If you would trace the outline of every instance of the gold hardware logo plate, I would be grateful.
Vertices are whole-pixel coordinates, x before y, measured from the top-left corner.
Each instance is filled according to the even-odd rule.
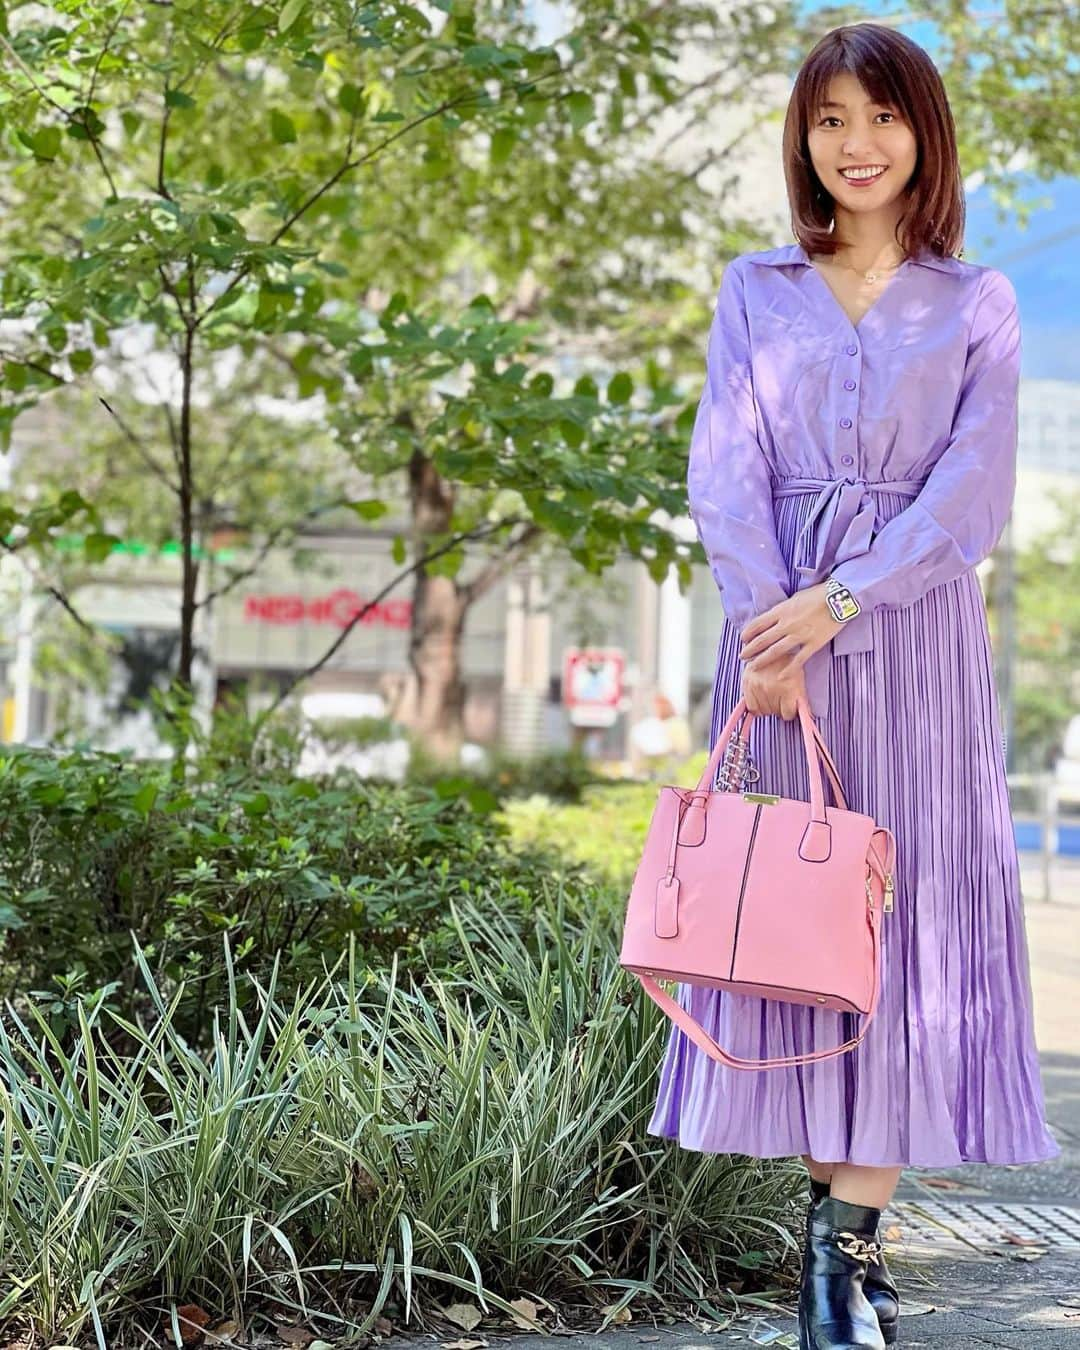
[[[743,800],[763,804],[777,804],[780,799],[779,794],[771,794],[748,792],[743,792],[742,795]]]

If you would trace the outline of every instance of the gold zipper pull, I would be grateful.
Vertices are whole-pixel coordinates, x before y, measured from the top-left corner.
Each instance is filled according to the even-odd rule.
[[[885,882],[884,903],[883,908],[884,912],[893,912],[894,906],[894,891],[893,874],[890,872],[886,874]]]

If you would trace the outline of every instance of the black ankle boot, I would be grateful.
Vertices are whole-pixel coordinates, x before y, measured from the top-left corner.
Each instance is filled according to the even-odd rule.
[[[875,1240],[880,1209],[848,1203],[829,1195],[817,1202],[809,1219],[798,1311],[800,1350],[884,1350],[885,1342],[875,1311],[863,1291],[867,1267],[872,1260],[880,1258],[880,1244]]]
[[[898,1336],[899,1301],[899,1291],[888,1268],[883,1250],[877,1263],[871,1262],[867,1264],[863,1287],[865,1295],[875,1310],[886,1347],[895,1344]],[[811,1200],[807,1213],[807,1230],[816,1205],[829,1195],[829,1183],[818,1181],[810,1177]]]

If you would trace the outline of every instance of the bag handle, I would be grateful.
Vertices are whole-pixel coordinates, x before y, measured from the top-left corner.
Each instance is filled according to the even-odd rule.
[[[826,819],[821,767],[824,762],[833,792],[834,802],[841,809],[847,809],[846,798],[841,785],[839,774],[805,700],[800,697],[797,704],[809,774],[811,819],[824,823]],[[695,795],[713,791],[720,763],[736,725],[745,722],[747,739],[756,714],[749,711],[745,698],[739,700],[718,735],[716,743],[695,789]]]
[[[654,978],[635,972],[644,990],[671,1020],[705,1053],[713,1059],[738,1069],[764,1069],[802,1065],[835,1057],[855,1047],[862,1041],[877,1008],[880,990],[878,913],[871,906],[868,910],[871,925],[873,952],[873,982],[870,1008],[862,1017],[862,1025],[858,1034],[843,1044],[827,1050],[792,1056],[761,1060],[751,1060],[732,1055],[721,1047],[689,1013],[661,988]]]

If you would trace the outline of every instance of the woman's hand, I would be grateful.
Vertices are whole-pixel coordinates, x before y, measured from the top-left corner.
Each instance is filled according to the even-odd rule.
[[[807,660],[836,634],[843,625],[833,617],[824,601],[825,586],[824,582],[800,591],[754,618],[740,631],[743,644],[738,657],[745,662],[742,678],[742,693],[750,711],[756,714],[779,714],[787,721],[797,716],[797,698],[806,699],[804,666]]]

